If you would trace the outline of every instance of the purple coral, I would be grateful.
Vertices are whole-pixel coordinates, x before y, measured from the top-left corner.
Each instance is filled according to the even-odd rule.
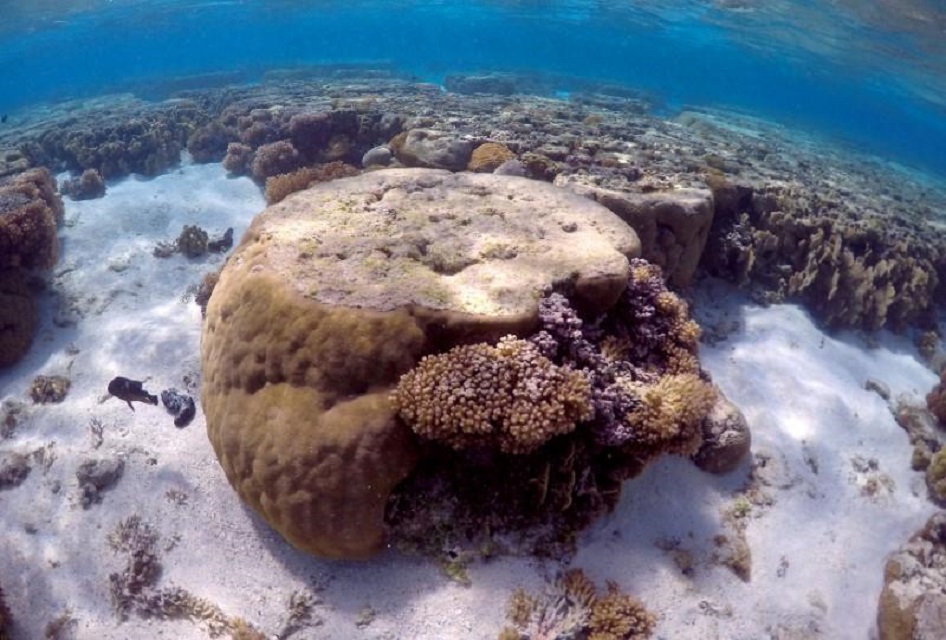
[[[629,415],[640,408],[639,390],[643,386],[652,386],[667,374],[698,373],[699,369],[695,354],[698,327],[689,319],[685,303],[667,289],[659,268],[642,259],[631,260],[628,284],[617,305],[603,316],[587,323],[578,315],[564,295],[552,292],[539,301],[539,331],[529,339],[543,355],[559,365],[565,365],[584,372],[591,384],[593,416],[587,423],[598,445],[611,447],[634,443],[636,429],[628,420]]]
[[[542,354],[557,364],[566,365],[584,372],[591,384],[592,418],[588,423],[598,442],[606,446],[617,446],[629,440],[632,435],[624,421],[625,416],[637,406],[636,400],[617,380],[620,374],[633,378],[634,373],[630,363],[610,360],[602,354],[595,341],[600,338],[600,330],[594,325],[587,328],[584,322],[570,305],[566,297],[558,293],[551,293],[539,302],[539,322],[540,330],[529,339]]]
[[[626,349],[625,358],[640,367],[656,374],[694,372],[699,370],[696,354],[700,328],[690,319],[686,303],[666,288],[660,268],[642,259],[632,259],[630,263],[630,275],[626,289],[608,317],[605,331],[620,338]]]

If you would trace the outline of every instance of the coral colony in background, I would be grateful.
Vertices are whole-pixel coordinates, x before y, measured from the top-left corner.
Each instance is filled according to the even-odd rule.
[[[56,265],[63,206],[50,170],[73,173],[61,190],[75,199],[102,197],[109,181],[134,173],[155,175],[173,168],[186,148],[196,163],[220,162],[234,175],[250,175],[265,191],[269,207],[255,218],[222,268],[192,286],[203,313],[200,406],[214,451],[234,491],[293,546],[324,558],[367,558],[386,546],[433,556],[460,580],[470,559],[514,552],[568,560],[579,533],[617,504],[623,485],[661,455],[685,456],[711,474],[736,469],[749,451],[749,427],[700,367],[700,331],[679,293],[705,272],[742,284],[760,302],[800,301],[830,327],[932,329],[946,268],[944,234],[926,222],[938,205],[930,192],[801,145],[780,156],[758,137],[740,136],[711,114],[688,111],[671,123],[648,116],[645,101],[584,82],[571,101],[490,93],[490,83],[516,82],[516,76],[453,77],[447,91],[383,74],[348,84],[298,73],[274,75],[258,86],[183,92],[172,102],[90,104],[0,136],[0,140],[0,366],[13,366],[27,354],[41,320],[34,298],[44,271]],[[538,594],[515,592],[502,638],[644,638],[652,635],[656,618],[613,583],[600,588],[573,567]],[[127,519],[109,541],[129,564],[110,581],[117,614],[202,619],[212,634],[248,638],[260,632],[183,589],[160,587],[155,532],[138,519]],[[929,394],[932,416],[921,407],[898,409],[935,501],[946,495],[943,390]],[[883,638],[903,638],[927,600],[891,584],[910,577],[890,566],[879,615]],[[234,230],[214,239],[196,222],[153,250],[157,259],[179,253],[192,260],[231,250]],[[33,402],[68,402],[69,379],[36,378]],[[160,397],[181,428],[195,415],[194,399],[171,388]],[[122,477],[121,467],[86,469],[89,503]],[[139,381],[120,376],[108,391],[127,401],[158,403]],[[29,470],[28,461],[5,457],[0,477],[9,489]],[[942,524],[933,519],[905,551],[926,540],[942,554]],[[312,600],[291,602],[288,630],[311,614]],[[899,195],[885,205],[869,195],[875,182]],[[539,95],[564,82],[531,77],[529,87]],[[835,185],[838,171],[864,188],[851,191]],[[0,631],[9,623],[0,592]]]

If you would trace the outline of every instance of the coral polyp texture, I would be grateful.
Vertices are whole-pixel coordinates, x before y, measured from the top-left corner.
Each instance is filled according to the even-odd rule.
[[[534,344],[507,335],[495,347],[487,344],[461,345],[444,354],[426,356],[415,368],[401,378],[392,399],[400,415],[418,435],[447,444],[456,449],[478,447],[496,448],[505,453],[529,453],[553,437],[572,431],[578,423],[592,416],[590,386],[586,376],[567,367],[559,367],[540,354]]]
[[[394,487],[411,474],[422,452],[418,436],[397,416],[390,397],[399,380],[427,355],[444,353],[461,344],[494,343],[506,335],[525,336],[538,325],[538,300],[550,287],[566,292],[578,308],[599,315],[616,303],[626,287],[630,262],[641,250],[635,233],[611,213],[587,199],[526,179],[421,169],[393,169],[327,182],[291,195],[258,215],[222,271],[208,303],[202,341],[202,401],[209,437],[224,471],[239,495],[296,547],[321,556],[355,558],[374,554],[384,541],[385,509]],[[581,397],[585,387],[565,369],[549,369],[561,375],[564,389]],[[561,403],[573,422],[586,414],[580,403]]]

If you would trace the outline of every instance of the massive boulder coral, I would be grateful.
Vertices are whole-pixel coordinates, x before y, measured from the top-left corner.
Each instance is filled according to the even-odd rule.
[[[907,543],[887,560],[884,570],[884,584],[878,603],[877,620],[880,640],[935,640],[946,637],[946,512],[940,510],[930,518],[922,529],[915,533]]]
[[[0,367],[12,365],[28,351],[35,333],[38,317],[31,290],[26,281],[25,272],[30,269],[47,269],[54,265],[58,257],[57,227],[63,216],[63,204],[56,190],[56,181],[47,169],[41,167],[28,170],[16,175],[0,178]]]
[[[12,176],[0,178],[0,268],[49,268],[56,262],[58,255],[57,225],[62,221],[64,211],[62,201],[56,192],[57,186],[55,180],[47,169],[40,167]]]
[[[644,193],[608,188],[597,185],[588,175],[573,174],[557,178],[555,184],[569,189],[595,200],[615,213],[632,226],[641,238],[643,257],[662,268],[670,283],[678,287],[685,287],[691,283],[707,242],[714,216],[713,193],[707,189],[685,188]]]
[[[201,347],[203,379],[202,398],[210,440],[229,481],[241,496],[294,546],[325,557],[363,557],[378,550],[383,540],[385,507],[393,488],[413,471],[420,449],[417,437],[397,416],[389,397],[398,381],[426,355],[445,352],[463,343],[494,342],[506,334],[526,335],[539,324],[538,300],[551,287],[563,292],[586,313],[598,315],[614,305],[626,288],[630,260],[639,255],[641,245],[633,231],[602,206],[549,185],[518,178],[420,169],[396,169],[332,181],[289,196],[257,217],[225,266],[209,302]]]

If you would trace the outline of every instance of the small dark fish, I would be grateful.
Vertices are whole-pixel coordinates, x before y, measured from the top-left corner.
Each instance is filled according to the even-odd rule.
[[[6,123],[8,118],[7,114],[2,114],[4,115],[0,115],[0,123]]]
[[[134,407],[131,401],[136,401],[153,405],[158,405],[158,400],[157,396],[147,393],[142,387],[143,383],[120,376],[113,379],[108,385],[108,391],[111,395],[121,399],[127,402],[130,408],[134,411]]]

